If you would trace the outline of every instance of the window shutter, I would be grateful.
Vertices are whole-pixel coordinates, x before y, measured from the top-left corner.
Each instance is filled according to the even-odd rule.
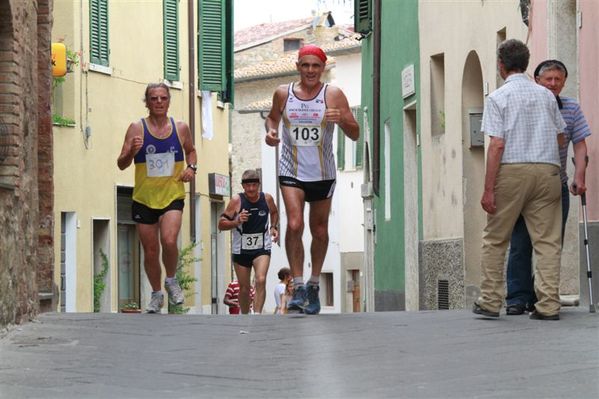
[[[199,15],[199,51],[198,57],[200,76],[200,89],[215,92],[220,92],[225,90],[225,64],[226,58],[225,45],[224,0],[200,0]]]
[[[360,33],[365,34],[369,33],[372,29],[372,9],[371,0],[354,0],[354,31]]]
[[[337,129],[337,169],[342,170],[346,169],[345,168],[345,135],[343,131],[339,126]]]
[[[179,70],[179,55],[178,20],[178,0],[163,0],[163,15],[164,37],[164,78],[170,81],[180,81]]]
[[[90,61],[95,64],[106,66],[110,65],[109,64],[108,27],[108,0],[90,0]]]

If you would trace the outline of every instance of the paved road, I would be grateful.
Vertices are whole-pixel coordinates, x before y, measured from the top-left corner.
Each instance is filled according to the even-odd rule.
[[[525,316],[503,317],[498,320],[477,319],[468,311],[397,312],[308,316],[129,315],[125,314],[44,314],[35,322],[12,328],[0,338],[0,398],[345,398],[599,398],[599,316],[581,308],[563,309],[561,321],[532,321]]]

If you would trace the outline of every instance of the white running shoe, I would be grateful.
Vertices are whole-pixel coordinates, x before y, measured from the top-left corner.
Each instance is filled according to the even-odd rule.
[[[180,305],[184,303],[184,295],[182,290],[177,280],[173,279],[171,283],[165,282],[165,287],[168,294],[169,303],[172,305]]]
[[[148,313],[160,313],[164,303],[164,299],[163,294],[162,292],[153,292],[151,296],[151,300],[146,309],[147,314]]]

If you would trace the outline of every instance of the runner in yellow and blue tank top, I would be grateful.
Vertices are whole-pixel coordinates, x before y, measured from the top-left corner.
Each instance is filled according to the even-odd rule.
[[[170,102],[170,90],[164,83],[147,85],[145,96],[145,102],[149,112],[149,116],[131,124],[127,131],[121,152],[117,161],[118,166],[122,171],[135,162],[135,184],[133,192],[132,218],[137,224],[137,229],[144,252],[144,267],[152,289],[151,299],[147,309],[148,313],[159,313],[164,303],[161,282],[161,269],[159,255],[161,251],[166,274],[165,286],[171,304],[183,304],[184,296],[175,276],[178,258],[177,236],[181,227],[185,193],[183,184],[193,179],[197,169],[197,158],[189,127],[183,122],[177,122],[167,115]]]
[[[279,181],[287,215],[287,226],[285,238],[285,247],[294,282],[294,295],[288,306],[288,312],[320,313],[319,288],[319,279],[328,246],[328,220],[335,184],[336,173],[332,142],[335,123],[341,128],[346,136],[355,141],[359,136],[359,127],[351,111],[345,94],[338,88],[321,82],[327,59],[325,52],[317,46],[307,45],[299,50],[296,66],[300,76],[300,82],[279,86],[274,93],[272,107],[266,121],[266,144],[277,147],[282,140],[281,156],[279,163]],[[304,250],[302,240],[304,225],[304,209],[306,201],[310,203],[309,225],[312,237],[311,250],[312,272],[306,286],[303,277]],[[282,120],[282,139],[279,136],[279,126]]]

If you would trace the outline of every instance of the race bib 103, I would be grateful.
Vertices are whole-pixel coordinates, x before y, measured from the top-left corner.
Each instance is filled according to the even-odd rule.
[[[322,139],[322,131],[321,126],[305,126],[298,125],[292,126],[290,132],[292,144],[295,146],[318,146]]]

